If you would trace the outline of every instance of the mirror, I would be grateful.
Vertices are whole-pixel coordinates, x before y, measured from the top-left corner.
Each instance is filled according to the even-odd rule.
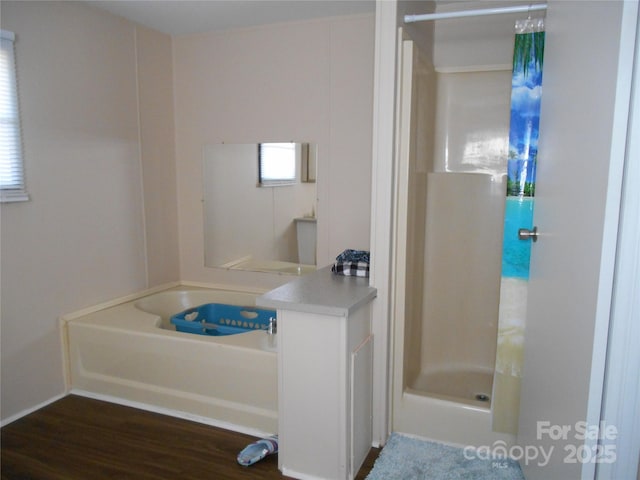
[[[205,145],[203,153],[204,266],[243,270],[262,271],[283,274],[302,274],[315,270],[316,230],[316,191],[317,145],[303,142],[285,143],[266,143]],[[295,160],[287,164],[289,160],[283,159],[281,163],[288,165],[281,181],[265,180],[264,173],[273,169],[266,161],[279,162],[278,156],[271,153],[290,149]]]

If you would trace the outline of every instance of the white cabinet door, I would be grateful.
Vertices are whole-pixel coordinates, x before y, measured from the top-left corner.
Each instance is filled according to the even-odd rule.
[[[350,466],[350,478],[354,477],[370,450],[372,441],[372,394],[373,356],[373,336],[369,335],[351,354],[351,387],[350,410],[351,423],[350,428],[351,432],[350,447],[351,451]]]

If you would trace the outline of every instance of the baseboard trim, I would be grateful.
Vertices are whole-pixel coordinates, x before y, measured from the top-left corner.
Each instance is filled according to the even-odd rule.
[[[4,419],[0,423],[0,427],[3,427],[17,420],[51,404],[67,396],[68,394],[64,393],[53,397],[43,402]]]

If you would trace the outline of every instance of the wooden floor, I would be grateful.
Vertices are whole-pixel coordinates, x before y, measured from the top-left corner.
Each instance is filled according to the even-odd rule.
[[[1,479],[83,480],[116,479],[154,480],[221,479],[284,479],[277,467],[277,455],[273,455],[250,467],[242,467],[236,463],[237,453],[256,438],[198,423],[74,395],[70,395],[16,421],[1,429]],[[379,451],[373,448],[356,478],[363,480],[371,469]]]

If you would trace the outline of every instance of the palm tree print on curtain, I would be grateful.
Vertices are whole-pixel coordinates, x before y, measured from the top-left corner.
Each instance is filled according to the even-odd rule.
[[[542,73],[545,31],[529,31],[516,34],[514,47],[510,123],[507,193],[508,196],[520,196],[533,197],[535,192],[535,180],[538,144],[540,106],[542,83]]]

